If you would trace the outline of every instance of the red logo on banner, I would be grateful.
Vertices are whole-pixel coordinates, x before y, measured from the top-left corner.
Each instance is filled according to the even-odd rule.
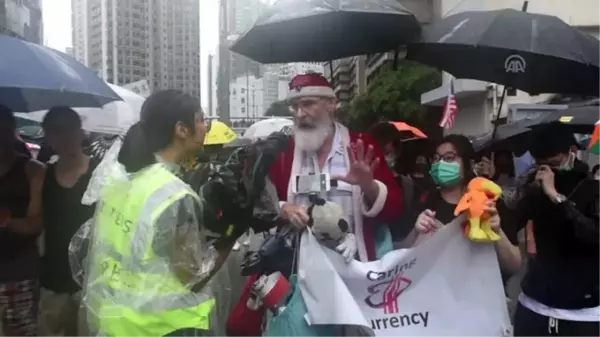
[[[383,292],[383,308],[385,314],[393,314],[399,312],[399,307],[398,300],[403,291],[407,289],[412,282],[412,281],[406,278],[401,274],[400,274],[395,277],[392,280],[386,287]]]

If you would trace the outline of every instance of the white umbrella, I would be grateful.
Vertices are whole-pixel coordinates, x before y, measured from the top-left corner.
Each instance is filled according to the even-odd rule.
[[[284,131],[286,127],[290,127],[293,125],[293,121],[289,119],[283,118],[271,118],[269,119],[261,120],[251,125],[243,134],[243,138],[254,139],[252,140],[268,137],[272,133],[282,131]]]
[[[112,90],[121,97],[124,101],[115,101],[107,104],[100,108],[73,108],[78,112],[82,119],[83,128],[88,131],[111,134],[118,134],[122,133],[139,120],[141,107],[145,98],[129,90],[113,84],[108,83]],[[41,110],[39,111],[24,113],[15,113],[15,116],[38,122],[41,122],[48,110]]]

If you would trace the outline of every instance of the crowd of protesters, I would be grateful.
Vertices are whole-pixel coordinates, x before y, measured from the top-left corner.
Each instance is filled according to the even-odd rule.
[[[80,310],[80,289],[72,279],[68,256],[69,242],[81,224],[92,216],[94,207],[81,205],[81,199],[96,164],[84,152],[83,140],[84,136],[79,115],[72,109],[65,107],[56,107],[49,110],[42,123],[47,143],[59,159],[51,163],[43,163],[33,158],[17,137],[16,120],[11,110],[0,106],[0,223],[0,267],[4,270],[0,274],[0,292],[1,322],[5,335],[25,336],[30,335],[87,335],[84,324],[77,324],[85,317],[77,317]]]
[[[503,239],[495,244],[505,286],[509,278],[525,268],[522,290],[514,316],[514,332],[516,336],[564,335],[595,336],[599,334],[600,307],[598,296],[599,287],[598,220],[599,197],[598,164],[590,171],[588,165],[576,157],[577,147],[573,134],[565,126],[555,125],[540,130],[530,145],[528,153],[534,161],[524,173],[518,174],[515,170],[516,154],[510,151],[501,151],[489,157],[479,157],[467,137],[460,135],[448,135],[438,142],[423,140],[403,142],[399,133],[391,123],[380,123],[369,130],[386,152],[387,162],[397,174],[397,183],[402,186],[408,211],[393,232],[396,243],[409,239],[416,233],[435,229],[436,219],[443,223],[450,222],[454,217],[453,212],[470,179],[476,176],[482,176],[493,180],[503,188],[504,196],[494,207],[492,227]],[[530,256],[521,256],[517,233],[527,229]],[[405,241],[400,247],[407,246]]]
[[[403,140],[396,128],[388,123],[379,123],[369,130],[371,137],[358,139],[364,153],[359,153],[359,159],[351,158],[349,174],[340,173],[340,179],[371,192],[363,197],[375,211],[364,216],[380,216],[388,224],[393,217],[399,222],[389,226],[396,247],[410,247],[419,233],[435,231],[439,223],[449,223],[454,217],[454,210],[471,179],[479,175],[493,180],[503,187],[505,197],[489,206],[492,228],[502,239],[494,243],[505,284],[509,278],[526,268],[514,320],[514,333],[518,336],[549,335],[598,335],[600,314],[599,291],[598,219],[599,197],[598,164],[591,170],[574,153],[575,138],[567,129],[559,126],[542,129],[530,145],[528,154],[534,161],[524,170],[516,171],[517,156],[509,151],[498,152],[488,157],[477,154],[468,138],[462,135],[448,135],[436,142],[425,139]],[[89,335],[81,314],[81,292],[71,273],[68,253],[70,240],[84,222],[94,216],[94,207],[80,204],[97,161],[85,153],[81,119],[75,111],[66,107],[55,107],[49,110],[42,123],[46,144],[59,159],[44,163],[32,158],[17,137],[15,116],[7,107],[0,107],[0,268],[0,302],[3,330],[8,335]],[[331,145],[319,160],[319,165],[331,165],[330,170],[340,170],[336,155],[343,159],[345,151],[333,147],[335,136],[344,135],[345,126],[334,122],[335,95],[296,97],[293,106],[297,125],[295,141],[299,151],[318,151],[326,144]],[[283,202],[282,215],[301,228],[307,217],[305,208],[298,204]],[[534,255],[522,256],[517,233],[527,228],[536,247]],[[280,199],[286,200],[289,176],[274,176]],[[179,120],[170,131],[187,135],[188,131],[181,129]],[[354,249],[348,249],[350,258],[357,255],[356,240],[352,235]],[[370,259],[370,247],[365,239],[364,260]],[[391,203],[403,204],[400,218]],[[340,195],[340,200],[349,205],[352,195]],[[348,132],[349,142],[362,136]]]

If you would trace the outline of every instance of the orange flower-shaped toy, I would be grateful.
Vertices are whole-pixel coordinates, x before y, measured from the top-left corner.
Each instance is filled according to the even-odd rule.
[[[461,199],[454,212],[456,216],[466,211],[469,220],[465,231],[468,238],[475,242],[492,242],[500,240],[502,238],[492,230],[490,224],[490,214],[485,210],[490,201],[497,201],[502,194],[502,190],[500,186],[489,180],[481,177],[476,177],[468,183],[468,191]]]

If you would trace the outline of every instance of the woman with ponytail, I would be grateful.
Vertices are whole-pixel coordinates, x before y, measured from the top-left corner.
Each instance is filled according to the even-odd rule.
[[[197,193],[178,177],[182,160],[201,149],[210,126],[205,121],[198,99],[176,90],[168,90],[155,93],[146,100],[141,109],[140,120],[128,130],[117,156],[122,174],[111,174],[103,187],[94,219],[84,283],[85,301],[100,334],[113,336],[128,335],[164,336],[169,335],[206,335],[210,327],[210,318],[215,302],[208,291],[203,291],[206,284],[225,258],[226,254],[219,254],[214,245],[219,235],[205,229],[202,225],[202,203]]]

